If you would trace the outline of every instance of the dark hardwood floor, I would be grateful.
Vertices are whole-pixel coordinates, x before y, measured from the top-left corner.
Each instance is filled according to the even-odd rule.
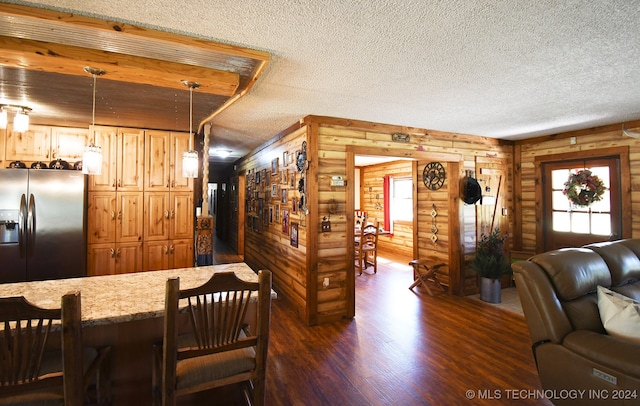
[[[272,303],[271,335],[267,373],[267,405],[422,405],[465,404],[484,405],[513,404],[552,404],[539,396],[541,388],[530,348],[530,337],[523,317],[475,300],[442,293],[432,297],[422,290],[412,291],[408,289],[412,278],[411,268],[407,265],[409,258],[387,258],[380,256],[377,274],[365,274],[356,277],[356,315],[354,319],[309,327],[302,324],[287,299],[281,296]],[[243,404],[234,390],[224,389],[210,392],[189,400],[189,404]]]

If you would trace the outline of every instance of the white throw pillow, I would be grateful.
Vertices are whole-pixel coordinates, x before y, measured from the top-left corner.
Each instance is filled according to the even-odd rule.
[[[603,287],[599,285],[597,289],[598,297],[598,306],[601,320],[608,334],[610,335],[640,343],[640,303],[632,299]]]

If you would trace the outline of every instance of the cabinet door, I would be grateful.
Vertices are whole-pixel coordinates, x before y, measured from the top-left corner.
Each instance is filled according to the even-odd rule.
[[[143,191],[144,169],[144,130],[123,128],[118,130],[117,185],[118,191]]]
[[[171,215],[171,210],[170,206],[169,193],[163,192],[144,192],[144,241],[153,240],[169,240],[169,227]]]
[[[50,152],[51,144],[51,129],[47,126],[42,126],[30,125],[29,130],[23,133],[15,132],[12,129],[12,125],[8,125],[6,132],[6,160],[9,162],[17,160],[28,162],[43,161],[48,164],[51,160]]]
[[[143,265],[143,270],[146,271],[169,269],[169,243],[168,239],[163,241],[145,241],[143,245],[144,254]]]
[[[87,276],[111,275],[116,273],[115,249],[114,244],[88,244],[87,267]]]
[[[117,183],[117,167],[116,163],[117,157],[117,129],[112,127],[93,126],[93,135],[95,138],[95,144],[101,147],[103,158],[101,175],[93,175],[89,176],[89,191],[115,191]]]
[[[82,160],[85,147],[90,144],[89,132],[88,128],[75,128],[53,127],[51,129],[51,159],[63,159],[71,164]]]
[[[170,251],[172,263],[170,264],[172,268],[179,268],[194,267],[194,257],[193,240],[171,240]]]
[[[189,142],[190,134],[186,133],[171,133],[171,157],[170,161],[171,175],[171,187],[172,191],[189,191],[193,189],[193,178],[187,178],[182,176],[182,165],[183,153],[189,150]]]
[[[171,219],[170,234],[170,239],[194,239],[194,225],[193,202],[192,192],[181,192],[179,193],[171,193],[171,208],[170,215]]]
[[[139,272],[142,271],[143,260],[142,243],[121,243],[117,245],[116,252],[116,274]]]
[[[143,233],[143,219],[144,215],[143,208],[143,192],[116,192],[117,226],[116,241],[121,242],[138,242],[142,241]]]
[[[168,191],[170,188],[170,170],[169,166],[170,134],[172,133],[161,131],[145,131],[145,172],[144,191]]]
[[[116,241],[116,192],[89,192],[88,197],[87,221],[88,239],[88,244],[97,243],[112,243]]]

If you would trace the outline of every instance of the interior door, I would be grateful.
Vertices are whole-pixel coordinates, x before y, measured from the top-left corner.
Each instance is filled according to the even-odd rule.
[[[620,175],[620,161],[618,157],[608,157],[544,163],[542,168],[543,206],[544,251],[567,247],[578,247],[586,244],[622,238],[622,219]],[[589,169],[603,181],[606,188],[601,201],[597,201],[587,207],[582,207],[571,204],[563,192],[564,185],[570,174],[582,169]]]

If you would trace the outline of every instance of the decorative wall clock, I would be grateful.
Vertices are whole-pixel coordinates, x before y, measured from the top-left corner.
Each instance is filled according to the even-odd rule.
[[[442,164],[438,162],[429,162],[425,167],[423,171],[423,180],[424,184],[428,189],[432,190],[436,190],[440,189],[443,185],[446,178],[446,173],[444,168]]]

